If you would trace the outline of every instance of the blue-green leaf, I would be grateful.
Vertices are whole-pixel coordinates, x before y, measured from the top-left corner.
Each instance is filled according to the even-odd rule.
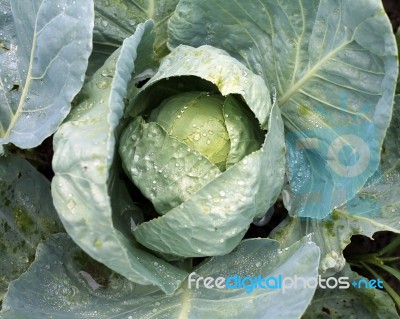
[[[0,31],[0,144],[12,143],[22,148],[31,148],[40,144],[45,138],[54,133],[69,111],[71,101],[81,88],[92,47],[93,9],[93,0],[35,0],[31,1],[15,0],[0,0],[0,19],[2,23]]]
[[[155,23],[154,31],[155,35],[155,40],[152,45],[155,52],[147,52],[148,57],[154,64],[169,52],[166,45],[167,39],[167,23],[179,0],[99,0],[95,0],[94,48],[91,58],[88,72],[90,75],[100,67],[108,57],[114,51],[122,44],[123,40],[133,34],[138,24],[142,23],[149,19],[153,20]],[[138,74],[143,72],[138,70]]]
[[[171,48],[183,44],[197,47],[205,44],[224,49],[263,77],[268,85],[276,87],[278,104],[281,109],[286,131],[288,173],[289,183],[284,195],[285,203],[291,214],[305,217],[322,218],[354,196],[378,167],[380,150],[390,119],[398,70],[397,49],[391,26],[380,1],[362,0],[301,0],[297,1],[285,0],[277,2],[273,0],[248,1],[242,0],[233,1],[181,0],[169,24],[169,44]]]
[[[131,280],[143,284],[157,284],[163,291],[171,293],[177,288],[187,273],[147,252],[135,240],[131,232],[131,222],[137,222],[136,218],[140,214],[125,186],[125,182],[121,177],[119,157],[115,155],[119,123],[125,107],[124,101],[136,62],[142,60],[136,53],[143,49],[141,39],[151,37],[152,21],[139,25],[134,35],[126,39],[123,44],[92,77],[91,81],[86,84],[77,99],[78,103],[54,137],[55,154],[53,160],[54,177],[52,183],[52,192],[55,206],[68,233],[89,255]]]
[[[19,277],[19,275],[26,271],[33,259],[38,244],[40,240],[46,238],[52,233],[62,231],[62,226],[52,202],[49,182],[46,178],[36,171],[36,169],[26,161],[20,158],[13,156],[4,156],[0,158],[0,300],[2,298],[7,289],[9,282]]]
[[[251,293],[249,287],[233,289],[221,288],[207,289],[201,282],[196,289],[196,283],[185,281],[175,295],[167,296],[155,287],[135,284],[92,261],[63,233],[52,237],[39,246],[35,261],[27,272],[11,284],[3,303],[3,309],[0,313],[1,319],[39,319],[46,318],[69,319],[93,318],[102,319],[166,318],[173,319],[195,319],[199,318],[228,319],[234,318],[283,319],[299,318],[306,309],[312,298],[316,288],[305,288],[300,285],[296,288],[289,288],[283,293],[282,288],[254,289]],[[319,254],[319,249],[306,238],[287,249],[280,250],[277,242],[266,239],[256,239],[243,241],[230,255],[212,258],[194,270],[193,279],[209,277],[216,279],[221,276],[227,278],[231,276],[270,277],[282,278],[299,276],[307,280],[316,280]]]
[[[347,281],[352,285],[347,289],[342,289],[338,288],[334,289],[317,289],[313,300],[302,318],[304,319],[327,318],[337,319],[340,318],[354,318],[377,319],[396,319],[400,318],[393,301],[387,293],[378,289],[370,288],[366,288],[367,279],[359,275],[351,270],[348,264],[342,271],[335,276],[339,281],[339,277],[348,277]]]
[[[381,167],[362,189],[349,202],[335,210],[330,216],[323,220],[302,219],[289,217],[272,232],[271,238],[278,240],[282,246],[288,246],[308,233],[314,233],[314,240],[321,250],[321,258],[320,271],[328,275],[341,270],[345,264],[343,253],[344,248],[349,244],[352,235],[362,235],[370,237],[377,231],[388,231],[400,233],[400,163],[398,146],[400,110],[400,100],[397,96],[392,121],[384,141],[381,163]]]

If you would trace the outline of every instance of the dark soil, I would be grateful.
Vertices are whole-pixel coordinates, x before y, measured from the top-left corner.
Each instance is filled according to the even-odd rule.
[[[392,24],[395,34],[400,25],[400,2],[397,0],[382,0],[383,4]]]

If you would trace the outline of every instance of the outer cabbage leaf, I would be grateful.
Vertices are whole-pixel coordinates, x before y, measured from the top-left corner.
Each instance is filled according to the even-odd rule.
[[[130,219],[137,219],[137,208],[127,192],[119,170],[119,158],[114,156],[118,123],[122,117],[127,89],[137,59],[137,51],[141,44],[141,39],[150,36],[152,21],[139,26],[134,35],[125,40],[121,49],[117,50],[95,74],[90,82],[85,85],[78,99],[79,105],[73,109],[67,120],[60,128],[54,138],[55,153],[53,160],[53,168],[56,174],[52,182],[52,192],[55,206],[68,233],[89,255],[131,280],[143,284],[157,284],[164,292],[172,293],[187,274],[185,272],[143,250],[136,242],[130,231]]]
[[[208,318],[224,319],[237,318],[299,318],[311,301],[315,288],[291,288],[282,293],[281,289],[256,289],[248,295],[244,289],[206,289],[201,284],[197,290],[192,282],[191,289],[186,281],[174,295],[167,296],[155,287],[135,284],[116,274],[107,272],[93,262],[89,261],[76,245],[64,234],[54,236],[39,246],[35,261],[27,272],[11,284],[0,314],[3,319],[32,319],[53,318],[64,319],[96,318],[100,319],[167,318],[171,319]],[[216,278],[220,276],[228,277],[237,274],[241,276],[278,276],[289,277],[300,276],[306,280],[316,279],[319,253],[318,248],[306,238],[284,251],[280,250],[276,242],[266,239],[255,239],[243,241],[231,254],[221,257],[214,257],[195,270],[197,276]]]
[[[351,285],[349,289],[317,289],[313,300],[302,319],[327,318],[346,318],[385,319],[391,319],[400,318],[397,312],[393,301],[387,293],[378,289],[365,288],[363,281],[365,278],[360,276],[351,270],[349,265],[348,265],[335,277],[348,277],[351,284],[355,282],[357,284],[361,280],[360,287]]]
[[[112,0],[95,0],[94,48],[91,56],[89,69],[88,73],[90,74],[96,71],[112,53],[122,44],[123,40],[133,34],[138,24],[150,19],[155,22],[154,31],[156,35],[155,41],[152,44],[154,48],[154,53],[147,52],[149,59],[154,62],[159,60],[169,52],[166,45],[167,37],[167,23],[171,15],[177,4],[178,0],[165,0],[161,1],[157,0],[124,0],[120,1]],[[151,67],[144,75],[151,76]],[[137,71],[137,76],[141,73]]]
[[[4,156],[0,158],[0,301],[8,287],[9,282],[19,277],[29,266],[33,259],[35,251],[40,240],[46,238],[52,233],[62,231],[62,226],[52,202],[49,182],[46,178],[36,171],[36,169],[25,160],[12,156]]]
[[[397,96],[393,114],[393,118],[384,141],[382,154],[381,167],[362,189],[358,192],[354,198],[344,205],[336,209],[329,218],[321,221],[307,219],[303,220],[299,218],[288,218],[272,232],[271,237],[281,242],[282,246],[287,246],[310,233],[314,233],[314,239],[321,249],[321,261],[320,270],[327,275],[338,272],[346,264],[343,255],[343,250],[350,242],[351,236],[357,234],[371,237],[377,231],[391,231],[400,234],[400,160],[398,156],[398,143],[400,111],[400,100]]]
[[[180,46],[163,60],[156,75],[150,79],[144,88],[135,98],[127,111],[133,117],[145,110],[146,106],[157,106],[162,100],[178,91],[202,90],[205,86],[214,84],[213,91],[217,88],[222,95],[239,94],[254,113],[263,128],[269,130],[260,149],[250,154],[208,183],[180,205],[172,209],[163,216],[138,225],[134,230],[135,237],[143,245],[153,250],[185,257],[224,255],[237,246],[254,217],[262,217],[277,199],[283,184],[285,157],[285,149],[283,133],[283,126],[278,107],[272,107],[268,89],[261,78],[251,72],[241,64],[221,50],[206,46],[195,49],[187,46]],[[154,155],[149,151],[149,164]],[[177,153],[176,161],[182,160]],[[171,154],[166,153],[167,159]],[[155,174],[162,174],[156,170]]]
[[[397,48],[391,26],[380,1],[368,0],[300,0],[294,2],[290,0],[277,1],[271,0],[249,1],[241,0],[231,1],[182,0],[170,20],[169,27],[169,44],[171,48],[184,43],[195,47],[206,44],[224,49],[263,77],[268,84],[276,87],[278,101],[286,128],[287,156],[289,185],[286,190],[285,203],[292,216],[322,218],[354,196],[378,167],[380,149],[390,120],[395,86],[398,71]]]
[[[30,148],[38,145],[47,137],[54,133],[60,124],[70,111],[70,104],[72,100],[82,87],[84,76],[92,47],[93,11],[93,0],[76,1],[72,0],[34,0],[30,1],[16,0],[0,0],[0,19],[1,23],[0,38],[0,144],[12,143],[22,148]],[[82,19],[82,12],[86,14]]]

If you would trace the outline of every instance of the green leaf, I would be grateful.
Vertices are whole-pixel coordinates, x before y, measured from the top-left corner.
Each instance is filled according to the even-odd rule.
[[[147,55],[154,65],[149,65],[150,68],[147,73],[150,74],[150,69],[156,70],[155,62],[159,60],[169,52],[166,45],[167,37],[167,23],[179,0],[118,0],[95,0],[94,47],[90,62],[89,73],[94,73],[115,50],[122,44],[123,40],[133,34],[138,24],[142,23],[149,19],[155,22],[154,30],[156,42],[152,43],[154,51]],[[136,73],[139,74],[146,69]]]
[[[0,300],[7,290],[9,282],[19,277],[29,266],[33,259],[38,244],[41,239],[46,238],[52,233],[62,231],[62,226],[52,202],[49,181],[36,171],[36,169],[26,161],[20,158],[12,156],[4,156],[0,158]]]
[[[241,0],[233,1],[181,0],[170,20],[169,27],[169,46],[172,48],[182,44],[194,46],[209,45],[223,49],[244,63],[254,72],[262,76],[268,84],[277,89],[277,102],[281,109],[286,131],[288,174],[289,184],[285,192],[285,204],[293,216],[323,218],[355,195],[378,167],[380,149],[389,123],[398,70],[397,49],[391,26],[380,1],[360,0],[301,0],[294,2],[290,0],[277,1],[261,0],[256,2]]]
[[[314,233],[314,240],[321,249],[321,260],[320,271],[327,274],[331,274],[341,270],[345,263],[342,250],[350,243],[351,235],[362,235],[370,237],[377,231],[391,231],[400,234],[400,161],[398,155],[399,112],[400,100],[396,98],[395,110],[393,114],[393,118],[384,141],[381,168],[357,194],[354,198],[344,205],[336,209],[329,217],[322,221],[289,217],[271,233],[271,238],[278,240],[283,246],[287,246],[310,233]]]
[[[391,319],[400,318],[393,302],[389,295],[385,292],[378,289],[370,288],[365,288],[366,279],[353,272],[347,264],[342,272],[338,273],[335,277],[347,277],[350,284],[354,282],[359,284],[360,287],[351,285],[348,289],[317,289],[313,301],[302,318],[303,319],[330,318],[334,319],[343,318],[387,319]]]
[[[12,143],[21,148],[31,148],[38,145],[47,137],[55,132],[70,110],[70,104],[72,100],[82,87],[84,76],[92,47],[93,1],[89,0],[76,1],[70,0],[35,0],[31,1],[13,0],[0,0],[1,11],[0,15],[2,23],[0,34],[0,144]]]
[[[400,95],[396,95],[395,100],[391,122],[390,126],[387,132],[384,142],[381,155],[381,164],[380,171],[383,172],[392,170],[396,165],[400,157],[400,149],[398,146],[398,141],[400,134]]]
[[[196,49],[181,45],[163,60],[157,73],[146,84],[141,92],[133,100],[125,112],[134,118],[139,114],[148,112],[162,101],[177,92],[200,91],[219,92],[223,95],[235,94],[245,102],[258,120],[260,126],[268,131],[261,148],[245,157],[195,193],[190,198],[161,217],[141,224],[134,231],[135,237],[143,245],[155,251],[181,256],[212,256],[227,254],[239,243],[248,227],[255,217],[261,217],[276,200],[282,187],[285,161],[284,156],[285,148],[283,134],[283,127],[278,107],[272,105],[268,89],[262,79],[223,51],[207,46]]]
[[[261,77],[253,73],[245,66],[222,50],[217,49],[209,46],[203,46],[196,49],[191,47],[182,45],[171,52],[162,62],[157,72],[146,84],[143,88],[143,93],[137,95],[134,100],[130,102],[127,112],[132,118],[149,108],[157,106],[166,98],[173,95],[187,91],[208,91],[215,92],[217,91],[224,96],[231,94],[239,94],[254,114],[263,129],[268,127],[267,122],[272,106],[270,92],[266,84]]]
[[[280,175],[284,168],[278,164],[284,165],[284,146],[279,111],[276,106],[272,110],[269,123],[269,129],[261,149],[249,155],[210,182],[194,194],[190,198],[161,217],[138,225],[134,230],[135,238],[143,245],[153,250],[166,253],[189,257],[222,255],[228,253],[238,245],[254,218],[264,214],[276,198],[282,183]]]
[[[127,191],[121,176],[119,158],[115,155],[118,126],[123,113],[126,94],[136,61],[141,61],[137,54],[141,45],[141,39],[149,36],[153,24],[149,21],[138,27],[134,35],[124,41],[123,46],[113,54],[84,87],[78,99],[79,105],[73,109],[67,121],[61,126],[54,139],[55,154],[53,160],[54,177],[52,183],[52,192],[55,206],[68,233],[89,255],[131,280],[143,284],[157,284],[163,291],[171,293],[179,286],[178,281],[182,281],[186,275],[185,272],[150,254],[137,244],[130,231],[130,224],[126,222],[137,218],[137,209]]]
[[[343,255],[343,249],[350,243],[352,235],[363,235],[371,238],[374,233],[380,231],[390,231],[400,233],[400,219],[397,208],[393,211],[392,202],[387,202],[387,206],[382,206],[377,210],[371,207],[375,212],[374,216],[368,215],[371,211],[367,205],[359,206],[360,214],[356,213],[355,208],[351,208],[349,212],[344,208],[337,209],[327,218],[323,220],[303,219],[289,217],[276,227],[270,235],[271,238],[279,241],[283,247],[288,246],[299,239],[308,234],[314,233],[314,240],[321,250],[321,255],[320,272],[328,276],[336,273],[344,267],[345,263],[345,259]],[[388,193],[397,196],[393,198],[398,208],[398,190],[398,186],[392,191]],[[380,195],[386,193],[385,188],[382,188],[382,192],[372,196],[377,197],[381,196],[384,202],[385,198]],[[367,208],[365,217],[362,215],[362,211]],[[359,194],[356,196],[363,196]]]
[[[143,195],[151,200],[154,207],[159,214],[164,214],[180,204],[204,185],[211,181],[220,173],[219,169],[206,158],[199,153],[192,150],[186,145],[169,136],[160,125],[154,122],[147,123],[140,117],[138,117],[129,124],[120,139],[120,154],[125,160],[123,163],[126,172],[129,172],[132,180],[140,189]]]
[[[102,318],[128,319],[139,318],[168,318],[173,319],[206,318],[224,319],[233,318],[299,318],[311,301],[315,288],[295,288],[286,290],[284,295],[280,289],[256,289],[250,293],[246,293],[246,289],[207,289],[201,284],[198,289],[192,281],[190,289],[187,280],[173,296],[167,296],[155,287],[135,284],[116,274],[108,271],[86,257],[74,243],[64,233],[54,236],[40,245],[37,252],[36,259],[28,271],[12,283],[3,304],[2,319],[30,319],[55,318],[59,319]],[[220,276],[228,277],[237,274],[241,276],[278,276],[289,277],[300,276],[306,280],[316,279],[319,252],[317,247],[306,238],[284,251],[280,250],[276,242],[266,239],[256,239],[243,241],[230,255],[212,258],[195,270],[197,276],[216,278]]]

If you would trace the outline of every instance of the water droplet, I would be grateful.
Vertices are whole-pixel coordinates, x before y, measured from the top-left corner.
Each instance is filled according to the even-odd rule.
[[[207,145],[211,144],[211,141],[208,139],[206,142]]]
[[[254,265],[257,267],[261,267],[262,266],[262,262],[258,262]]]
[[[50,266],[51,265],[47,264],[45,265],[45,269],[50,270]]]
[[[193,124],[192,127],[194,128],[198,125],[195,124]]]
[[[105,69],[103,71],[102,69],[101,75],[104,77],[110,76],[111,75],[109,71]]]
[[[158,262],[154,262],[153,265],[157,267],[159,265]]]
[[[137,167],[132,167],[130,171],[131,171],[132,174],[136,176],[139,175],[139,171]]]
[[[224,191],[220,191],[219,193],[221,197],[225,197],[226,193]]]
[[[67,204],[67,207],[72,210],[74,207],[75,209],[76,203],[73,199],[72,199],[70,199]]]
[[[104,99],[102,99],[98,102],[103,103],[104,103]]]
[[[108,22],[106,20],[102,20],[101,23],[101,24],[103,27],[107,27],[108,26]]]
[[[97,87],[101,89],[105,89],[108,88],[108,82],[105,80],[103,80],[99,82],[96,84]]]

